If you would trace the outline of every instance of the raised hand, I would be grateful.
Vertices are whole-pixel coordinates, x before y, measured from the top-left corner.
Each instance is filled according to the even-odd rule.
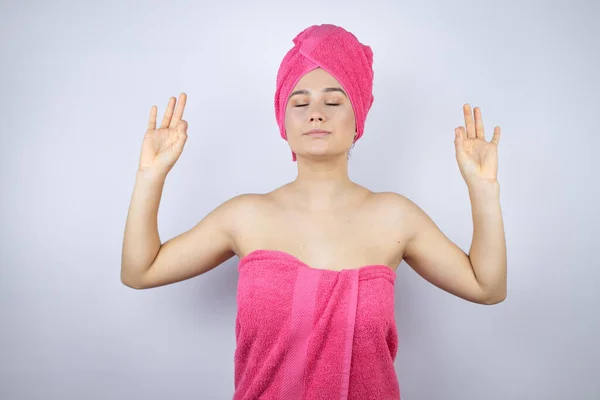
[[[500,138],[500,127],[496,126],[490,142],[486,141],[480,108],[475,106],[474,113],[474,118],[469,104],[465,104],[463,107],[466,129],[463,125],[455,129],[455,139],[456,157],[462,177],[463,177],[468,185],[472,185],[484,182],[497,182],[498,160],[498,153],[497,149]]]
[[[140,158],[139,169],[141,171],[154,173],[166,176],[178,159],[182,152],[187,138],[187,122],[182,119],[187,97],[185,93],[181,93],[176,107],[176,97],[171,97],[159,128],[156,128],[157,114],[157,106],[152,106],[148,123],[148,127],[143,140]]]

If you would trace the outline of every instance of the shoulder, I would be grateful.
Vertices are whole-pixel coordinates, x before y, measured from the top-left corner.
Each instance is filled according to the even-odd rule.
[[[369,197],[369,209],[372,210],[376,218],[380,221],[385,221],[401,230],[410,237],[420,230],[427,222],[429,218],[422,208],[406,196],[393,192],[373,192]]]
[[[260,218],[261,212],[263,208],[262,203],[264,203],[264,195],[253,193],[246,193],[237,195],[228,199],[220,204],[209,213],[200,224],[216,226],[218,230],[228,235],[235,242],[235,238],[239,237],[245,226],[252,226],[256,218]]]
[[[263,220],[274,212],[276,203],[269,193],[243,193],[235,196],[222,203],[219,207],[222,219],[226,221],[229,230],[233,232],[237,232],[241,229],[250,227]]]
[[[268,200],[266,194],[252,193],[246,193],[237,195],[223,202],[218,208],[222,210],[223,214],[226,214],[230,217],[239,217],[260,211]]]
[[[229,216],[235,217],[246,221],[257,220],[257,218],[269,216],[281,211],[290,201],[289,194],[287,190],[289,183],[265,193],[246,193],[237,195],[224,202],[221,206]]]
[[[417,214],[423,211],[415,203],[406,196],[393,192],[371,192],[369,199],[370,204],[376,209],[383,211],[381,212],[389,213],[393,215],[402,215],[406,216],[408,215]]]

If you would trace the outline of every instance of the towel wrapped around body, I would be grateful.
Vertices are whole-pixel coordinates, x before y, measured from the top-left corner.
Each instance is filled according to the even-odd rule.
[[[287,252],[268,250],[256,250],[241,258],[238,267],[239,274],[237,300],[234,400],[251,399],[317,399],[396,400],[400,398],[399,386],[394,366],[398,343],[394,312],[394,288],[396,273],[386,265],[368,265],[358,269],[330,270],[312,268]]]

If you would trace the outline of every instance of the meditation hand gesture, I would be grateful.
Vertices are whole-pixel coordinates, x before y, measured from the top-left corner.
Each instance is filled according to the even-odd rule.
[[[186,96],[183,92],[179,98],[176,110],[175,107],[176,101],[175,97],[171,97],[160,126],[157,130],[156,128],[157,112],[157,106],[152,106],[147,130],[144,137],[140,157],[139,170],[142,171],[166,176],[178,159],[183,150],[184,145],[187,139],[187,122],[182,118],[186,102]]]
[[[474,119],[469,104],[464,104],[463,109],[466,127],[462,126],[455,129],[455,139],[456,157],[462,177],[464,178],[468,186],[482,183],[497,182],[498,158],[498,154],[497,149],[500,137],[500,127],[496,125],[491,141],[486,141],[480,108],[475,107],[474,112]]]

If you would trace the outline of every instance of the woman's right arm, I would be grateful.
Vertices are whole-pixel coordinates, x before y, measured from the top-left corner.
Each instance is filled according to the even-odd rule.
[[[192,229],[162,244],[159,237],[157,226],[158,210],[164,184],[167,175],[180,156],[187,138],[187,123],[182,118],[187,96],[182,93],[175,109],[176,98],[171,98],[159,128],[156,127],[157,107],[152,107],[147,130],[143,141],[136,181],[127,217],[122,249],[121,272],[121,283],[133,288],[140,289],[160,286],[197,276],[217,266],[234,255],[231,224],[237,219],[231,214],[246,196],[238,196],[222,204],[210,213]]]
[[[138,173],[127,219],[123,243],[121,270],[121,282],[127,286],[137,289],[151,288],[185,280],[202,274],[216,267],[233,256],[232,224],[236,219],[232,214],[243,199],[241,195],[225,202],[212,211],[191,229],[161,244],[157,226],[157,214],[165,178],[150,176],[139,171]]]

